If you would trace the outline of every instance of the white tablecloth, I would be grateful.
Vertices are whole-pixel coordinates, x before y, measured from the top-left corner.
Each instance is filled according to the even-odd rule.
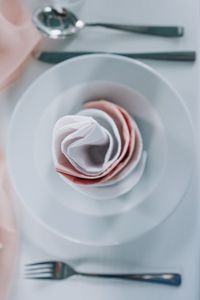
[[[163,224],[155,230],[134,242],[105,250],[96,249],[95,256],[99,256],[97,261],[91,262],[102,268],[111,265],[117,269],[132,267],[132,270],[141,270],[150,269],[154,271],[163,270],[180,272],[183,276],[183,283],[180,288],[136,283],[132,284],[100,282],[90,282],[74,281],[69,288],[68,295],[63,295],[63,299],[105,299],[127,299],[178,300],[199,299],[199,223],[198,219],[199,213],[199,193],[198,189],[199,177],[196,169],[193,181],[181,204],[173,215]],[[58,44],[54,42],[46,43],[42,46],[53,49],[82,50],[127,51],[131,52],[148,51],[166,51],[191,50],[195,49],[199,54],[198,33],[200,36],[200,21],[198,0],[171,0],[167,1],[159,0],[122,0],[87,0],[82,13],[83,20],[94,21],[101,21],[146,24],[179,24],[185,26],[185,37],[178,39],[167,39],[116,32],[104,29],[86,29],[77,37]],[[184,63],[145,61],[167,78],[175,87],[182,96],[194,120],[195,128],[199,131],[199,101],[198,72],[199,64],[198,59],[196,63]],[[40,249],[27,235],[23,234],[19,262],[19,266],[13,288],[11,300],[18,300],[33,299],[37,300],[38,293],[49,286],[41,284],[29,282],[23,279],[23,267],[24,261],[33,261],[44,258],[53,257],[50,249]],[[50,67],[33,59],[25,73],[12,88],[0,94],[0,123],[1,127],[0,136],[1,143],[5,143],[9,120],[13,110],[21,95],[37,76]],[[40,1],[28,0],[32,8],[37,6]],[[86,249],[88,257],[92,257],[94,250]],[[112,253],[112,261],[109,260]]]

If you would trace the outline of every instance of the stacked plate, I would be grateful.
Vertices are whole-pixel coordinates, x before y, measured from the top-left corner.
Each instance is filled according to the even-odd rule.
[[[49,70],[33,83],[23,96],[16,109],[11,123],[8,146],[8,156],[10,173],[17,192],[27,212],[48,232],[53,232],[64,240],[73,241],[87,245],[100,246],[115,245],[137,237],[152,229],[168,217],[175,209],[182,198],[192,174],[194,144],[191,120],[182,100],[170,84],[157,73],[142,63],[118,56],[97,54],[84,56],[64,62]],[[143,139],[143,147],[147,154],[148,158],[143,175],[140,180],[131,191],[123,195],[123,191],[134,182],[134,175],[126,176],[118,183],[101,187],[89,186],[90,192],[87,186],[81,186],[81,192],[68,184],[55,171],[52,154],[52,133],[56,121],[66,115],[71,115],[80,111],[85,103],[96,99],[105,99],[124,108],[134,119],[138,125]]]

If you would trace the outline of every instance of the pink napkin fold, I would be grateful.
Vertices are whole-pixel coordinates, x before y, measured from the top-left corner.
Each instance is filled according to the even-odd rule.
[[[11,200],[11,190],[8,176],[5,163],[5,158],[1,152],[0,154],[0,299],[3,300],[7,299],[10,285],[15,266],[17,253],[17,233],[15,219],[12,205]]]
[[[32,51],[41,39],[41,36],[35,28],[31,20],[31,15],[25,7],[23,0],[0,0],[0,89],[4,88],[9,84],[13,82],[20,74],[23,70],[29,56]]]

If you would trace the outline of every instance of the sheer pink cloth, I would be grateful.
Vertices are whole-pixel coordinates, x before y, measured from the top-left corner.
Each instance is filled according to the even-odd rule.
[[[23,69],[28,58],[30,54],[41,38],[40,34],[38,32],[35,28],[32,23],[30,14],[23,4],[23,0],[0,0],[0,90],[15,80]]]
[[[31,15],[25,7],[23,0],[0,0],[0,90],[6,87],[19,77],[31,53],[42,37],[35,28],[31,20]],[[8,295],[12,276],[15,270],[15,266],[17,253],[17,233],[15,221],[11,200],[11,188],[6,170],[5,159],[0,148],[0,300],[6,300]]]
[[[7,299],[10,284],[16,261],[17,249],[17,234],[16,225],[15,221],[14,214],[11,202],[11,191],[8,176],[6,169],[5,162],[5,157],[0,152],[0,299],[3,300]]]

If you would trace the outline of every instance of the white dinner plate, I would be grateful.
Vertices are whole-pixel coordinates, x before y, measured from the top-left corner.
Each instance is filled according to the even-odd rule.
[[[8,157],[10,174],[16,190],[28,213],[48,231],[57,234],[60,238],[84,244],[98,246],[115,245],[138,237],[161,223],[173,212],[183,197],[192,174],[194,152],[193,130],[188,112],[181,98],[171,85],[155,71],[140,62],[118,56],[97,54],[82,56],[62,63],[50,69],[36,80],[28,89],[17,106],[12,118],[9,134],[8,145]],[[135,119],[143,136],[144,148],[148,157],[146,168],[142,178],[135,188],[128,193],[118,198],[107,200],[96,200],[83,195],[74,190],[59,177],[53,167],[51,151],[52,130],[56,120],[66,114],[77,112],[81,109],[83,102],[102,98],[112,101],[123,106]]]

